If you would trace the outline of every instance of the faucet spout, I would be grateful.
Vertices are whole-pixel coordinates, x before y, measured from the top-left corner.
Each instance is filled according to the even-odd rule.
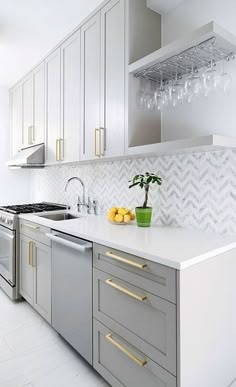
[[[69,179],[68,180],[65,186],[65,192],[66,192],[69,185],[71,181],[76,180],[80,182],[82,186],[83,192],[83,203],[85,203],[85,186],[83,180],[78,177],[73,177]]]

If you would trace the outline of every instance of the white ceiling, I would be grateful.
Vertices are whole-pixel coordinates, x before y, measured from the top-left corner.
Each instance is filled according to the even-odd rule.
[[[74,29],[94,8],[102,2],[102,0],[42,0],[38,1],[34,0],[0,0],[0,86],[9,87],[27,72],[68,33]]]
[[[178,6],[183,0],[147,0],[147,5],[152,9],[161,14],[167,13],[168,12]]]

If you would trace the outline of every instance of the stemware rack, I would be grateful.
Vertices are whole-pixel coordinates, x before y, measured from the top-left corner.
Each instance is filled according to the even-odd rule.
[[[129,66],[129,72],[138,78],[145,78],[155,82],[168,82],[176,78],[181,78],[190,73],[192,70],[196,72],[205,67],[210,66],[211,63],[216,63],[223,60],[229,61],[235,58],[236,50],[236,40],[235,36],[229,33],[213,22],[211,22],[193,33],[188,39],[183,39],[172,43],[139,60]]]

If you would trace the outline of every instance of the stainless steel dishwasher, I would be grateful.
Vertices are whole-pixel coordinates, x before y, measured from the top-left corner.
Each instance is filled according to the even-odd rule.
[[[46,234],[52,241],[52,325],[59,334],[64,338],[92,365],[92,243],[66,234],[52,231],[52,234]]]

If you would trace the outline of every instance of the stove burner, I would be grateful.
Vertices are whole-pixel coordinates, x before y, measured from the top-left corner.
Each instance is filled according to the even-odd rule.
[[[2,206],[0,209],[1,210],[8,213],[15,214],[22,214],[51,211],[63,210],[67,209],[67,206],[62,205],[58,205],[51,203],[45,203],[43,202],[41,203],[26,204],[18,205]]]

